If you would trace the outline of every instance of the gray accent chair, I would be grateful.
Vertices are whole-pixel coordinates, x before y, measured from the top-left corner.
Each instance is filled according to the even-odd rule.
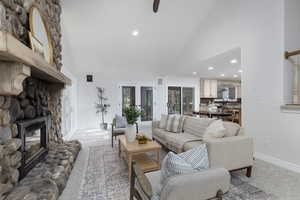
[[[126,127],[122,128],[117,128],[116,125],[116,119],[114,118],[112,123],[111,124],[112,128],[111,129],[111,136],[112,134],[111,140],[111,144],[113,148],[114,143],[113,139],[116,139],[117,137],[117,136],[126,134],[125,133]],[[135,123],[136,127],[136,133],[138,133],[138,123]]]
[[[178,175],[170,178],[164,186],[163,184],[160,194],[159,200],[206,200],[211,199],[222,200],[222,195],[229,191],[230,185],[230,174],[226,169],[222,168],[216,169],[210,169],[206,171],[202,172],[187,174]],[[159,189],[161,184],[160,181],[161,172],[157,171],[144,174],[142,170],[133,161],[132,168],[132,173],[130,181],[130,200],[134,200],[134,198],[138,200],[151,200],[154,194],[158,193],[154,191]]]

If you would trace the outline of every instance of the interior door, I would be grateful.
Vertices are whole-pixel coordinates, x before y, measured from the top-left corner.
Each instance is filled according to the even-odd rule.
[[[153,88],[151,87],[141,87],[141,108],[143,112],[142,113],[141,120],[142,122],[147,121],[152,121],[153,119]]]
[[[168,87],[168,114],[181,114],[181,87]]]
[[[124,108],[133,106],[137,106],[136,105],[135,96],[136,98],[135,91],[135,87],[133,86],[122,86],[122,115],[124,115]]]

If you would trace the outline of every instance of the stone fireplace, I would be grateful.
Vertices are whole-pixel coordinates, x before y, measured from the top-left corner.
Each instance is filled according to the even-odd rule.
[[[60,20],[61,8],[59,0],[0,0],[0,7],[0,200],[43,199],[57,199],[63,190],[70,174],[81,146],[79,142],[75,141],[68,142],[64,141],[61,132],[62,92],[66,84],[71,84],[71,80],[60,72],[62,67],[61,44],[61,33]],[[31,50],[29,38],[29,11],[32,6],[37,7],[46,21],[53,50],[53,63],[49,63]]]

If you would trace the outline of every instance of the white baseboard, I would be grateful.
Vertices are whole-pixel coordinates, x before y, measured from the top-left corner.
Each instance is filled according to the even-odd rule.
[[[298,173],[300,173],[300,166],[293,163],[288,162],[274,157],[257,152],[254,155],[255,158],[259,159],[264,161],[278,166],[291,171]]]

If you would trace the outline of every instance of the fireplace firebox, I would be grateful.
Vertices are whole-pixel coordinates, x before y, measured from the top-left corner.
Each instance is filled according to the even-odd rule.
[[[20,179],[24,178],[29,171],[38,163],[44,159],[48,152],[48,136],[49,124],[51,124],[50,117],[49,116],[45,117],[42,117],[31,120],[20,121],[17,123],[18,127],[18,137],[22,139],[22,144],[21,148],[22,156],[21,167],[19,168],[20,174]]]

